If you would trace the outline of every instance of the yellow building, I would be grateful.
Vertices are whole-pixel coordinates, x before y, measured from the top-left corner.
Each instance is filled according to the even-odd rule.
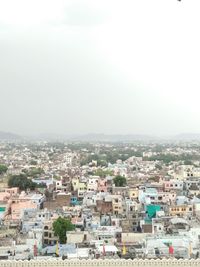
[[[123,214],[123,209],[122,200],[122,196],[118,195],[114,195],[112,201],[113,212],[115,215],[122,214]]]
[[[78,190],[78,197],[80,198],[84,197],[84,193],[86,192],[87,188],[86,183],[80,182],[79,181]]]
[[[73,178],[72,181],[72,186],[74,191],[77,191],[79,188],[79,179],[77,178]]]
[[[179,205],[177,206],[173,206],[169,208],[169,215],[172,216],[185,216],[189,214],[193,214],[194,208],[193,210],[193,205]]]
[[[135,188],[130,188],[129,191],[129,198],[132,200],[138,199],[139,194],[139,190],[136,186]]]

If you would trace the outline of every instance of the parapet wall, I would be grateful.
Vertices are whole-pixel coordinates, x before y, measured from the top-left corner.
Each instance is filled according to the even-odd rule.
[[[4,261],[0,261],[0,267],[124,267],[159,267],[192,267],[196,266],[200,267],[200,260],[178,260],[174,259],[150,260],[108,260],[60,260],[49,259],[51,260],[42,260],[20,261],[14,261],[8,260]]]

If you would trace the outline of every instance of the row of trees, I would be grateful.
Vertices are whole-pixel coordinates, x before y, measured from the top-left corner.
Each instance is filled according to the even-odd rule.
[[[39,176],[44,173],[44,170],[43,169],[39,167],[39,168],[34,167],[29,169],[24,169],[23,172],[27,177],[31,177],[35,178]]]
[[[96,175],[102,178],[105,178],[107,176],[113,176],[113,171],[109,170],[97,169],[96,171],[91,174]]]
[[[192,155],[184,154],[180,155],[164,154],[158,154],[160,155],[156,155],[149,157],[144,158],[144,160],[155,161],[161,161],[166,164],[169,164],[170,162],[179,161],[184,161],[182,162],[186,165],[193,165],[193,160],[200,160],[200,157],[197,155]]]
[[[29,189],[31,190],[35,190],[36,186],[38,185],[32,181],[33,180],[28,179],[26,175],[24,174],[20,174],[18,175],[13,175],[9,177],[8,184],[9,187],[19,187],[20,190],[25,190]]]
[[[113,164],[116,163],[117,160],[120,159],[123,161],[124,161],[133,156],[140,157],[142,157],[142,151],[134,151],[131,149],[123,150],[125,149],[118,149],[114,150],[103,150],[98,154],[90,154],[86,157],[81,160],[81,165],[85,165],[89,163],[94,160],[95,161],[97,161],[97,165],[102,167],[105,166],[105,168],[108,164],[109,163]]]

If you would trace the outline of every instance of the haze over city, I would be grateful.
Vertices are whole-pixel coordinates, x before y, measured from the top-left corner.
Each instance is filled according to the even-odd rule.
[[[103,267],[159,267],[200,266],[200,126],[199,122],[200,108],[200,78],[199,74],[200,48],[199,28],[200,22],[200,0],[8,0],[0,2],[0,183],[0,267],[90,267],[94,266]]]
[[[170,135],[187,132],[200,133],[200,127],[198,123],[200,111],[199,99],[200,95],[200,81],[199,77],[200,47],[199,29],[200,21],[199,12],[200,4],[199,0],[185,0],[180,2],[175,0],[165,0],[95,1],[81,0],[55,1],[39,0],[33,1],[17,0],[0,1],[0,85],[1,99],[0,112],[1,130],[24,135],[34,135],[42,133],[75,134],[97,133],[114,134],[133,134]]]

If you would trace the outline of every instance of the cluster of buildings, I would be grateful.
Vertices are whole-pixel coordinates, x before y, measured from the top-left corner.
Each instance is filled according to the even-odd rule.
[[[137,258],[199,258],[200,244],[200,171],[197,160],[193,165],[187,165],[177,161],[166,164],[161,161],[154,161],[146,159],[154,153],[148,146],[141,157],[132,156],[123,161],[119,159],[115,163],[102,167],[94,161],[83,166],[79,165],[81,158],[90,152],[86,149],[73,150],[68,148],[67,144],[61,146],[46,144],[20,144],[1,144],[0,151],[0,163],[8,165],[8,172],[1,178],[0,193],[0,259],[22,259],[60,257],[64,259],[81,258],[87,259],[118,258],[132,259]],[[5,176],[16,175],[26,170],[32,170],[37,167],[44,171],[32,177],[27,177],[38,185],[34,191],[22,191],[17,187],[7,187]],[[68,218],[75,227],[73,231],[66,231],[66,244],[61,244],[53,229],[53,224],[59,217]],[[118,179],[125,178],[125,182],[121,187],[115,185],[116,176]],[[175,147],[176,151],[182,152],[183,148]],[[168,152],[173,153],[168,147]]]

